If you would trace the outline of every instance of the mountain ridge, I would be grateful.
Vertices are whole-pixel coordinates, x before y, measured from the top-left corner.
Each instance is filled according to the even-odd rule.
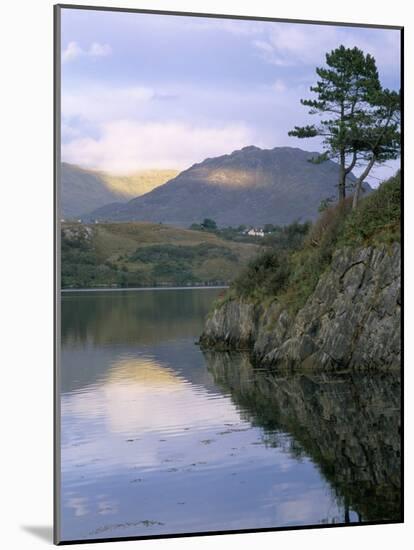
[[[206,159],[193,165],[157,188],[124,204],[106,205],[87,214],[88,220],[111,221],[150,221],[186,227],[205,218],[213,218],[219,226],[234,226],[243,225],[262,226],[267,223],[285,225],[298,220],[304,221],[316,219],[321,201],[337,194],[338,165],[332,161],[317,164],[309,162],[317,153],[290,147],[276,147],[272,149],[264,149],[251,145],[231,153]],[[356,178],[351,174],[348,179],[351,184]]]
[[[126,175],[119,175],[97,170],[92,170],[70,163],[62,162],[61,169],[61,214],[63,218],[81,218],[84,213],[112,203],[125,202],[150,191],[178,174],[177,170],[147,170],[139,171]]]

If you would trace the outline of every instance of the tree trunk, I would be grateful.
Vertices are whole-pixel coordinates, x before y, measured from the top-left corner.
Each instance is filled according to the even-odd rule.
[[[362,174],[359,176],[355,184],[355,190],[354,192],[352,208],[356,209],[358,205],[360,193],[362,186],[363,183],[365,179],[368,175],[372,168],[375,162],[376,158],[372,157],[369,162]]]
[[[356,183],[353,198],[352,208],[355,209],[357,208],[359,200],[360,190],[362,186],[362,180],[361,182],[359,178]]]
[[[349,506],[348,502],[345,503],[344,518],[344,522],[345,524],[349,524],[350,522],[350,513]]]
[[[340,202],[346,198],[346,181],[345,158],[345,153],[341,150],[340,157],[339,177],[338,188],[338,202]]]

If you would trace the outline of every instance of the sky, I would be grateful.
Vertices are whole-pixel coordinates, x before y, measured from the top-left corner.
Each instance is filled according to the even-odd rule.
[[[315,67],[324,65],[326,53],[342,44],[348,47],[356,46],[375,57],[383,86],[397,91],[400,87],[400,39],[398,30],[363,28],[276,22],[193,17],[70,9],[62,9],[61,40],[62,82],[62,160],[85,167],[123,174],[145,169],[184,169],[206,158],[226,154],[249,145],[267,148],[290,146],[312,151],[322,151],[319,138],[301,140],[286,135],[293,126],[316,122],[299,100],[312,96],[308,88],[316,82]],[[371,185],[393,173],[399,162],[390,162],[372,172]]]

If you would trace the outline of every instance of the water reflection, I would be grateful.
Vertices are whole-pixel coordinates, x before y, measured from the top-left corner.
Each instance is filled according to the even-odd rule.
[[[62,342],[66,348],[80,344],[105,345],[125,343],[150,345],[177,338],[196,337],[201,333],[204,320],[212,301],[222,293],[222,289],[202,289],[184,290],[152,290],[132,292],[100,292],[68,293],[62,295]]]
[[[194,343],[200,333],[205,316],[220,290],[180,290],[111,294],[84,294],[65,296],[62,302],[62,536],[64,540],[91,538],[285,526],[395,517],[398,512],[398,380],[382,376],[381,380],[354,378],[351,384],[344,378],[290,377],[280,378],[252,369],[246,356],[235,354],[203,354]]]
[[[400,520],[400,402],[401,390],[399,373],[314,373],[278,374],[253,368],[246,354],[206,352],[208,368],[223,391],[230,391],[233,400],[244,412],[242,416],[253,424],[264,428],[268,445],[277,447],[281,445],[279,434],[289,433],[292,437],[290,443],[294,445],[290,450],[295,456],[309,456],[331,485],[347,510],[351,507],[356,510],[361,520]]]

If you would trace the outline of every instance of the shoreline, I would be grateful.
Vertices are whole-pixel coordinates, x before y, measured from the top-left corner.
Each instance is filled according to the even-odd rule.
[[[60,289],[61,293],[92,292],[129,292],[134,291],[163,290],[197,290],[220,289],[225,289],[229,288],[229,285],[225,285],[209,286],[205,285],[203,286],[186,286],[182,287],[178,286],[152,287],[142,287],[120,288],[88,288]]]

